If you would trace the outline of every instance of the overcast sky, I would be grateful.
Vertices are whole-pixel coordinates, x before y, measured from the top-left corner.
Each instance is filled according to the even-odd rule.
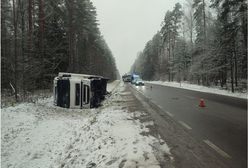
[[[162,21],[167,10],[173,10],[175,3],[180,2],[184,2],[184,0],[92,0],[93,3],[97,10],[98,18],[101,32],[109,46],[116,60],[117,66],[119,70],[121,75],[129,71],[131,66],[134,62],[139,51],[142,51],[145,45],[161,27]]]

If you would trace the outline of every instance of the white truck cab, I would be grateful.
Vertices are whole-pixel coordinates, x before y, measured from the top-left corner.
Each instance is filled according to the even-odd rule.
[[[108,79],[104,78],[100,76],[90,75],[79,74],[67,73],[59,73],[59,75],[58,76],[54,78],[54,86],[53,90],[54,94],[54,105],[66,108],[90,108],[97,107],[100,105],[100,101],[104,99],[104,95],[107,93],[106,88]]]

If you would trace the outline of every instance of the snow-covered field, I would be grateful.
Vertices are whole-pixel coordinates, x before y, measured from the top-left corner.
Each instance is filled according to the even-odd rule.
[[[97,109],[89,109],[85,110],[79,109],[67,109],[54,106],[52,97],[43,99],[39,99],[36,103],[23,103],[13,107],[9,107],[1,109],[1,167],[8,167],[33,168],[38,167],[42,168],[53,167],[109,167],[160,167],[157,159],[158,151],[155,152],[154,146],[161,151],[158,153],[162,155],[166,154],[170,156],[169,148],[163,140],[149,135],[144,136],[142,133],[150,131],[145,124],[136,119],[133,119],[133,114],[129,112],[124,108],[116,104],[114,100],[122,100],[121,94],[124,86],[115,82],[108,86],[109,91],[114,90],[112,96],[107,98],[103,106]],[[113,89],[117,86],[118,85],[117,89]]]
[[[215,88],[203,86],[199,85],[191,84],[183,82],[181,84],[177,82],[160,81],[145,81],[148,83],[163,85],[168,86],[180,88],[191,90],[199,91],[203,92],[210,93],[218,94],[227,96],[236,97],[240,98],[247,99],[247,93],[233,93],[230,91],[224,90],[218,89],[220,88]]]

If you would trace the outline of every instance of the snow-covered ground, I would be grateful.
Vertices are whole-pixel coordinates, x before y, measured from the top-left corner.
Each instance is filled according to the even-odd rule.
[[[116,104],[114,100],[122,100],[121,93],[123,90],[123,85],[115,82],[108,86],[108,90],[114,92],[111,97],[108,97],[103,106],[97,109],[67,109],[54,106],[52,97],[43,99],[39,99],[36,103],[23,103],[13,107],[9,107],[1,109],[1,163],[2,167],[18,167],[33,168],[38,167],[42,168],[53,167],[104,167],[148,167],[159,167],[159,162],[157,158],[158,151],[155,155],[154,146],[158,149],[161,155],[167,155],[171,157],[169,149],[166,143],[162,140],[149,135],[141,134],[149,131],[145,124],[136,119],[133,119],[133,114],[129,112],[124,108]],[[116,85],[118,89],[114,89]]]
[[[118,80],[116,80],[110,83],[108,83],[107,87],[107,91],[110,92],[114,91],[114,89],[118,87],[115,87],[121,82]]]
[[[159,81],[145,81],[148,83],[163,85],[168,86],[180,88],[191,90],[199,91],[209,93],[218,94],[227,96],[236,97],[240,98],[247,99],[247,93],[233,93],[230,91],[224,90],[218,89],[220,88],[215,88],[203,86],[199,85],[191,84],[183,82],[181,84],[177,82]]]

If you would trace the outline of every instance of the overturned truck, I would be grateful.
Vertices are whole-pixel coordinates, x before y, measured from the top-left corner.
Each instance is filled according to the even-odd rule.
[[[105,96],[107,93],[107,81],[110,80],[101,76],[92,75],[78,74],[70,73],[66,73],[60,72],[58,76],[54,78],[54,105],[66,108],[92,108],[100,106],[101,101],[104,100]]]

